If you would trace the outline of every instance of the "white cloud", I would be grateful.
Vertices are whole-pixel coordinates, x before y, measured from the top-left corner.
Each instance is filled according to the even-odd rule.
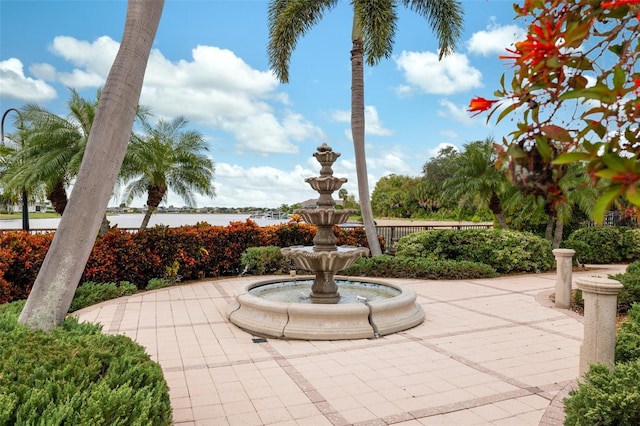
[[[314,175],[313,171],[297,165],[292,169],[287,171],[268,166],[250,167],[246,168],[236,164],[216,163],[216,170],[215,184],[217,195],[214,202],[210,201],[201,205],[231,206],[242,207],[254,206],[277,207],[283,204],[291,204],[313,198],[319,197],[303,179]]]
[[[56,90],[41,79],[35,79],[25,76],[22,62],[18,59],[14,58],[10,58],[0,62],[0,97],[5,97],[27,102],[39,102],[54,99],[57,95]]]
[[[406,79],[413,89],[429,94],[449,94],[465,92],[473,88],[482,87],[481,80],[482,75],[479,70],[471,66],[466,55],[455,53],[438,61],[438,54],[431,52],[411,52],[403,51],[396,60],[397,67],[403,71]],[[403,85],[397,93],[408,94],[407,86]]]
[[[298,152],[297,144],[309,139],[319,139],[324,132],[301,115],[289,110],[275,110],[273,105],[290,105],[288,95],[277,92],[280,84],[270,70],[262,71],[254,69],[231,51],[212,46],[200,45],[191,50],[191,59],[182,59],[174,62],[168,59],[156,48],[151,51],[140,101],[144,105],[152,106],[152,113],[160,117],[187,116],[194,123],[230,133],[237,140],[236,152],[254,152],[260,155]],[[55,38],[50,50],[68,61],[76,67],[69,72],[60,72],[45,64],[38,65],[36,69],[41,75],[56,79],[68,86],[75,88],[97,87],[103,86],[120,44],[106,36],[100,37],[93,42],[89,42],[61,36]]]
[[[517,41],[523,41],[526,37],[526,30],[513,24],[501,26],[491,23],[486,30],[482,30],[474,33],[467,43],[467,48],[470,53],[478,54],[484,56],[488,56],[492,54],[504,54],[506,48],[514,46]]]
[[[429,159],[436,157],[437,157],[438,153],[443,149],[450,147],[454,148],[457,152],[461,150],[456,146],[450,143],[440,143],[437,147],[431,148],[427,151],[429,156]]]
[[[66,36],[56,36],[49,48],[51,52],[63,58],[73,64],[74,66],[83,68],[87,74],[102,76],[103,80],[99,85],[103,84],[119,49],[119,43],[107,36],[98,37],[93,43],[86,41],[78,40],[72,37]],[[68,78],[69,82],[73,81],[71,74]]]
[[[365,106],[365,134],[380,136],[388,136],[394,133],[393,131],[384,127],[375,106]],[[350,123],[351,119],[351,112],[347,110],[335,110],[330,113],[330,116],[333,121],[339,122]],[[349,140],[353,140],[350,128],[345,130],[345,134]]]
[[[440,134],[450,139],[457,139],[461,136],[458,133],[452,130],[444,130],[440,131]]]
[[[452,120],[462,123],[466,125],[470,125],[476,121],[471,116],[471,114],[467,111],[466,107],[457,105],[450,101],[446,99],[442,99],[438,102],[442,108],[437,111],[437,115],[441,117],[445,117]]]

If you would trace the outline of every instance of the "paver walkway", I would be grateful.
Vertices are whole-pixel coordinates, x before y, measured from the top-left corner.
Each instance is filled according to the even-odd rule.
[[[378,339],[346,341],[290,341],[257,338],[231,324],[225,317],[235,290],[255,277],[206,281],[140,294],[103,303],[78,312],[79,319],[103,324],[105,332],[125,334],[145,346],[152,358],[160,363],[169,386],[176,425],[487,425],[553,425],[563,423],[562,398],[576,382],[583,329],[580,317],[573,312],[554,309],[549,299],[556,282],[556,273],[547,273],[462,281],[386,280],[414,289],[426,315],[425,323],[410,330]],[[601,269],[573,273],[573,278],[622,272],[625,266],[609,266]]]

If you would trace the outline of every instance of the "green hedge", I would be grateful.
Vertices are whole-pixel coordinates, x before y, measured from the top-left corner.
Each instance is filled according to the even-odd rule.
[[[617,332],[616,338],[615,359],[616,362],[626,362],[638,360],[640,359],[640,303],[636,303],[628,312],[628,321],[622,323]]]
[[[18,302],[0,306],[0,425],[40,425],[44,424],[91,425],[171,425],[171,409],[167,385],[158,364],[152,361],[141,346],[122,335],[115,336],[102,334],[99,326],[86,323],[79,324],[75,319],[67,319],[62,326],[48,332],[33,330],[17,323],[17,316],[25,303]]]
[[[396,255],[417,258],[423,258],[433,260],[451,260],[484,263],[492,267],[499,273],[511,273],[538,272],[550,270],[555,266],[555,261],[550,243],[546,240],[529,233],[498,229],[483,230],[442,230],[424,231],[413,233],[402,238],[396,243]]]
[[[634,229],[626,227],[621,227],[599,226],[579,229],[570,234],[566,241],[562,242],[562,247],[574,249],[576,253],[574,257],[577,261],[583,264],[596,264],[625,263],[640,259],[640,229]]]
[[[625,273],[612,276],[611,278],[618,280],[624,286],[618,294],[618,312],[625,312],[630,309],[634,303],[640,303],[640,261],[635,261],[628,266]]]
[[[636,426],[640,424],[640,360],[627,363],[619,363],[614,365],[613,371],[609,371],[608,367],[600,364],[592,365],[590,369],[585,375],[577,390],[571,391],[569,397],[565,399],[565,426],[587,426],[598,425]]]
[[[375,277],[398,278],[419,278],[436,280],[441,279],[460,279],[486,278],[498,276],[495,269],[488,265],[476,262],[444,260],[433,260],[421,258],[413,258],[401,256],[388,256],[384,255],[367,258],[360,258],[350,267],[338,273],[342,275]]]
[[[174,282],[177,278],[188,280],[210,277],[238,275],[244,270],[241,261],[242,254],[247,248],[271,245],[281,247],[289,246],[293,242],[300,244],[311,245],[317,229],[314,225],[294,223],[260,227],[252,220],[244,222],[234,222],[226,226],[211,226],[205,223],[177,228],[157,226],[134,234],[115,228],[97,239],[80,281],[102,283],[127,281],[136,285],[138,289],[145,289],[150,280],[164,277]],[[0,233],[0,304],[27,298],[54,234],[32,235],[22,231]],[[346,230],[334,226],[334,231],[339,245],[367,246],[366,236],[362,228]]]

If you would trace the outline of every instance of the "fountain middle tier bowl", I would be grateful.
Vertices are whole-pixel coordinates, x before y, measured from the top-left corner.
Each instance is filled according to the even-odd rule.
[[[345,223],[352,214],[356,213],[356,210],[350,209],[343,209],[339,210],[333,209],[298,209],[293,212],[300,215],[301,215],[305,222],[316,225],[336,225]]]
[[[369,249],[364,247],[342,246],[337,247],[335,251],[315,251],[313,246],[294,246],[281,249],[282,255],[293,260],[297,267],[309,271],[314,271],[335,272],[343,270],[352,265],[359,257],[368,255]]]
[[[341,298],[337,304],[315,304],[308,298],[313,276],[291,278],[290,280],[276,279],[249,283],[236,292],[236,303],[230,307],[229,319],[234,324],[256,335],[287,339],[318,340],[338,340],[372,338],[387,335],[417,326],[424,321],[424,312],[416,302],[416,295],[414,291],[403,287],[375,280],[340,277],[336,280]]]

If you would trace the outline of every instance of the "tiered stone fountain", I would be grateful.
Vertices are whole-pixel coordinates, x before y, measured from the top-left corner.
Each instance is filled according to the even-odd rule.
[[[340,155],[323,143],[314,155],[321,165],[320,176],[306,179],[307,183],[320,194],[316,209],[295,210],[307,222],[319,227],[312,246],[302,246],[283,248],[281,253],[293,261],[299,269],[312,272],[315,277],[293,277],[287,281],[277,279],[248,284],[236,293],[236,303],[230,308],[229,319],[238,326],[259,335],[280,338],[315,340],[328,340],[370,338],[381,336],[414,327],[424,321],[424,311],[415,303],[416,297],[415,292],[398,286],[376,281],[335,277],[336,273],[351,266],[357,258],[368,255],[369,249],[362,247],[336,246],[336,238],[332,230],[334,225],[345,223],[354,210],[336,210],[332,194],[345,183],[347,179],[334,177],[332,165]]]

